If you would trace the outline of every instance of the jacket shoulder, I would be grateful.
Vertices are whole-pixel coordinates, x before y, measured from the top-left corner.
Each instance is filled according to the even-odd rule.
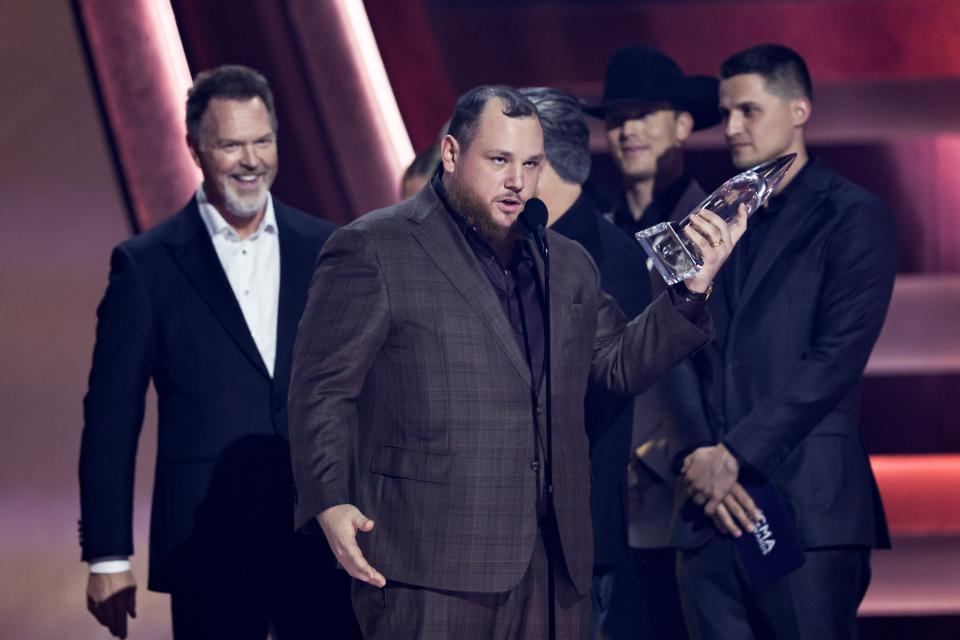
[[[148,254],[161,249],[165,243],[174,241],[195,224],[203,225],[193,200],[178,212],[150,228],[118,244],[115,249],[124,251],[136,256]]]
[[[299,235],[312,238],[316,238],[323,242],[337,229],[337,225],[327,220],[286,205],[274,198],[274,205],[276,214],[289,229]]]

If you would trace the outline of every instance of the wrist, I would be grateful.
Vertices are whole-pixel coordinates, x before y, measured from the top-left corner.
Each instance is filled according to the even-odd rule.
[[[682,281],[678,284],[679,292],[682,297],[693,302],[703,302],[707,300],[712,292],[714,282],[710,281],[705,284],[701,283],[695,283],[691,281]]]

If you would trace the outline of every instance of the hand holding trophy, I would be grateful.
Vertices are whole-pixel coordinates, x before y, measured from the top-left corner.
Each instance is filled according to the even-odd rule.
[[[797,155],[788,154],[744,171],[729,179],[706,198],[681,222],[664,222],[638,232],[635,236],[669,286],[696,275],[703,265],[703,260],[695,244],[685,236],[683,230],[702,209],[710,210],[728,222],[736,215],[741,204],[745,205],[748,216],[764,204],[776,188]]]

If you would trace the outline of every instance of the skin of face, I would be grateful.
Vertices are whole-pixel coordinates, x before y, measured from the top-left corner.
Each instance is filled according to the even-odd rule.
[[[802,153],[804,148],[803,130],[811,111],[810,101],[806,97],[788,98],[770,90],[765,79],[759,74],[749,73],[732,76],[721,81],[719,89],[719,103],[724,129],[725,138],[731,153],[731,159],[736,167],[746,169],[788,153]]]
[[[192,155],[204,175],[204,190],[209,201],[227,218],[251,219],[264,213],[269,189],[276,177],[278,166],[277,141],[268,110],[259,96],[245,100],[214,98],[210,101],[201,121],[200,141],[188,141]]]
[[[509,239],[526,200],[536,195],[544,152],[542,131],[538,119],[534,116],[513,118],[503,115],[503,104],[498,98],[488,100],[480,116],[476,135],[465,150],[453,136],[446,135],[441,144],[441,159],[444,170],[444,182],[454,207],[471,224],[475,226],[495,246]]]
[[[625,178],[636,180],[652,180],[656,176],[658,165],[667,154],[682,152],[682,146],[692,130],[693,121],[688,113],[675,111],[667,105],[655,105],[622,107],[611,111],[606,117],[606,135],[611,156]]]

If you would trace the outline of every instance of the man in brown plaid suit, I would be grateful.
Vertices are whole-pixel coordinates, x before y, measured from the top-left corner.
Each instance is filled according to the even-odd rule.
[[[593,553],[589,512],[590,473],[582,407],[588,378],[624,393],[639,394],[664,370],[709,340],[713,328],[702,304],[711,281],[745,227],[744,221],[730,226],[706,211],[688,233],[704,254],[705,266],[695,278],[658,298],[645,313],[628,323],[614,302],[599,289],[597,269],[582,246],[547,230],[551,259],[552,448],[554,517],[546,517],[544,481],[544,326],[540,256],[515,225],[526,200],[535,195],[544,153],[542,132],[534,105],[508,87],[479,87],[461,97],[441,146],[441,170],[414,198],[368,214],[334,233],[321,254],[296,342],[289,404],[292,457],[297,488],[296,523],[301,528],[321,526],[341,565],[354,577],[353,604],[366,638],[539,638],[547,636],[547,560],[555,567],[557,638],[580,638],[588,634]]]

